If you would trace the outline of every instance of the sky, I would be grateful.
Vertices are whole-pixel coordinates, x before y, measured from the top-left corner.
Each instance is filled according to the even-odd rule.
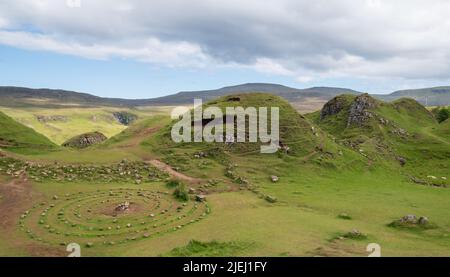
[[[277,83],[298,88],[321,86],[343,87],[371,93],[387,93],[402,89],[450,85],[450,1],[444,0],[417,1],[413,0],[360,0],[307,0],[188,0],[1,0],[0,5],[0,85],[73,90],[108,97],[135,98],[152,98],[182,91],[212,89],[251,82]]]

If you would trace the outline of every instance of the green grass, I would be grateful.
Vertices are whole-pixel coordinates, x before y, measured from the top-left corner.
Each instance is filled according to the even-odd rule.
[[[15,121],[11,118],[4,114],[5,113],[0,112],[0,147],[8,149],[11,151],[19,153],[30,153],[28,154],[43,152],[47,152],[51,150],[54,150],[58,147],[44,136],[38,133],[32,129],[21,124]]]
[[[224,257],[237,256],[243,250],[252,246],[248,243],[238,242],[221,242],[215,241],[207,242],[203,242],[195,240],[191,240],[187,245],[183,247],[179,247],[172,250],[167,254],[162,256],[175,257]]]
[[[243,155],[235,149],[225,149],[218,144],[196,143],[174,144],[168,136],[171,122],[167,116],[144,119],[100,145],[84,150],[67,150],[32,156],[21,155],[20,158],[37,162],[90,163],[108,165],[123,158],[134,160],[158,158],[171,165],[181,173],[215,182],[200,189],[207,190],[207,207],[204,218],[194,223],[177,228],[154,238],[137,238],[113,245],[105,244],[100,239],[83,235],[79,241],[84,245],[92,240],[93,246],[82,250],[83,256],[367,256],[366,245],[372,241],[381,245],[383,256],[450,256],[450,211],[448,207],[450,192],[449,188],[420,185],[410,181],[412,176],[423,178],[436,183],[428,175],[449,178],[449,144],[446,138],[448,127],[446,122],[439,124],[420,106],[409,100],[400,100],[392,104],[381,104],[374,113],[395,123],[395,127],[382,125],[375,121],[370,122],[370,129],[346,128],[340,121],[345,119],[345,115],[339,115],[330,122],[319,123],[316,113],[303,118],[274,98],[259,94],[240,99],[242,105],[280,105],[282,109],[283,138],[296,150],[291,154],[266,155],[255,153]],[[98,179],[92,181],[58,182],[49,180],[32,184],[33,190],[40,198],[33,200],[33,204],[45,201],[51,202],[54,195],[94,194],[122,189],[166,192],[164,198],[176,208],[183,205],[170,195],[178,184],[167,186],[165,181],[148,182],[138,185],[132,180],[107,184]],[[428,217],[435,228],[392,228],[389,224],[408,214]],[[138,211],[134,214],[119,219],[121,225],[126,225],[128,219],[136,219],[131,228],[138,228],[139,221],[150,219],[148,212]],[[51,238],[50,246],[56,249],[65,248],[59,245],[61,238],[53,234],[43,233],[42,237]],[[110,219],[102,213],[95,213],[90,219],[84,216],[84,223],[101,224],[95,220]],[[8,251],[14,244],[4,238],[0,244],[0,254],[8,255]],[[13,241],[32,242],[18,226]],[[404,128],[410,135],[404,138],[391,134],[395,128]],[[37,218],[27,218],[26,225],[39,229]],[[406,164],[402,167],[395,158],[400,155],[406,158]],[[103,206],[93,197],[92,204],[100,210]],[[352,237],[351,232],[356,229],[365,236]],[[345,141],[358,142],[357,148],[346,145]],[[271,183],[270,175],[279,176],[279,182]],[[25,249],[19,249],[18,255],[28,255]],[[276,198],[276,202],[265,201],[268,196]],[[214,104],[225,105],[226,97]],[[201,158],[196,157],[200,151],[207,155]],[[179,220],[177,214],[170,213],[174,220]],[[52,225],[59,226],[54,215]],[[106,231],[94,230],[95,235]],[[449,180],[438,179],[447,185]],[[190,208],[196,201],[188,201]],[[198,185],[188,184],[198,189]]]

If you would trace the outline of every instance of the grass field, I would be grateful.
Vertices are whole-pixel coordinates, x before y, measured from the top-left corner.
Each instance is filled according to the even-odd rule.
[[[372,111],[396,125],[384,125],[375,120],[365,127],[348,129],[342,122],[348,114],[339,114],[329,121],[320,121],[317,112],[302,118],[283,101],[270,97],[271,104],[283,106],[280,120],[282,140],[291,146],[291,153],[263,154],[253,152],[254,145],[241,145],[231,148],[215,143],[172,143],[169,134],[172,121],[159,110],[136,111],[141,120],[127,128],[109,129],[111,138],[102,144],[82,150],[62,149],[44,153],[12,153],[6,150],[0,158],[0,217],[1,221],[0,256],[67,256],[66,244],[80,243],[83,256],[367,256],[366,247],[369,243],[379,243],[383,256],[450,256],[450,191],[448,187],[450,151],[447,122],[439,124],[419,107],[407,101],[382,106]],[[189,201],[181,201],[172,195],[175,188],[165,184],[174,177],[179,177],[186,190],[193,189]],[[389,226],[393,222],[409,214],[428,217],[428,225]],[[264,95],[250,95],[240,98],[243,105],[267,105],[268,98]],[[20,111],[9,110],[9,114],[25,118],[44,111]],[[86,129],[80,126],[66,129],[69,134],[59,134],[60,139]],[[401,137],[396,135],[399,128],[405,129],[409,136]],[[80,116],[79,123],[88,118],[88,110],[83,110]],[[198,194],[207,196],[205,202],[195,201]],[[398,155],[406,159],[406,164],[399,164]],[[67,111],[69,117],[77,118],[74,111]],[[111,112],[99,107],[98,114]],[[225,98],[215,102],[220,106],[226,102]],[[272,182],[271,175],[276,175],[280,181]]]

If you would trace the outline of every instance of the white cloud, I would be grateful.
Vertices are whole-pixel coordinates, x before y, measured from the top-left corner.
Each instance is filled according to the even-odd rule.
[[[105,60],[113,57],[117,57],[133,59],[144,62],[168,65],[185,66],[193,66],[197,67],[205,65],[209,59],[202,51],[199,46],[184,42],[178,42],[174,43],[162,42],[156,38],[148,38],[144,40],[137,40],[132,43],[118,45],[106,44],[84,44],[74,41],[65,41],[61,39],[47,35],[37,34],[22,32],[0,31],[0,44],[8,45],[31,50],[42,50],[94,59]]]
[[[442,0],[421,1],[417,0],[368,0],[364,1],[344,0],[320,0],[316,1],[296,0],[259,1],[255,0],[202,1],[162,0],[147,1],[141,0],[107,0],[83,1],[80,8],[68,8],[65,0],[5,0],[0,2],[0,43],[21,48],[50,51],[96,59],[118,57],[171,66],[181,66],[196,67],[229,65],[242,66],[270,74],[289,76],[300,82],[308,82],[317,78],[337,77],[425,79],[448,79],[450,75],[450,1]]]

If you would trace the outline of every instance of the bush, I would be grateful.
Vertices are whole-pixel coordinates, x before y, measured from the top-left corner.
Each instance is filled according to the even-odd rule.
[[[188,201],[189,199],[189,195],[185,185],[183,184],[179,184],[176,188],[173,194],[175,198],[181,201]]]
[[[433,114],[439,123],[441,123],[448,119],[450,116],[450,111],[449,107],[437,107],[432,110],[432,112]]]
[[[171,189],[174,188],[178,187],[179,186],[183,184],[178,180],[176,179],[172,179],[170,180],[166,183],[166,187]]]
[[[440,123],[446,120],[450,117],[450,110],[446,108],[443,108],[439,110],[437,114],[437,119],[439,123]]]

